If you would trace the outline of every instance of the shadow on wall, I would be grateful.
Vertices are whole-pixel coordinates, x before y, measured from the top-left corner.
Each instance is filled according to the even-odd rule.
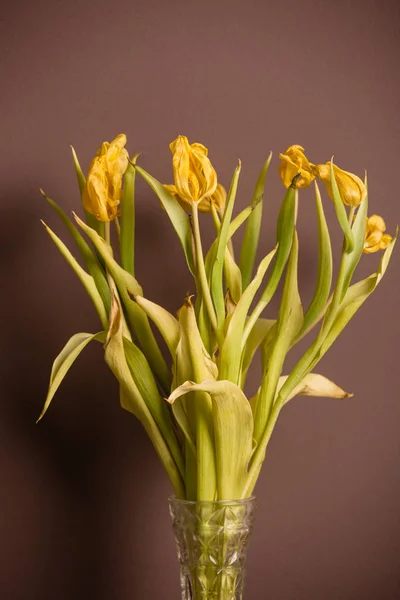
[[[52,361],[70,336],[79,331],[95,331],[99,329],[95,313],[77,279],[39,225],[43,216],[71,248],[67,235],[46,205],[34,201],[38,191],[25,189],[23,193],[10,192],[0,199],[2,227],[0,261],[3,286],[2,305],[1,385],[2,389],[0,428],[3,451],[0,456],[3,504],[1,528],[2,546],[0,565],[3,598],[19,600],[88,598],[105,599],[128,578],[138,579],[140,566],[130,556],[121,562],[109,555],[113,540],[123,543],[129,553],[136,544],[140,548],[142,534],[141,505],[149,505],[144,489],[150,494],[156,478],[164,478],[156,456],[138,421],[119,407],[117,385],[104,363],[101,345],[88,347],[71,370],[42,422],[35,424],[45,398]],[[139,210],[140,228],[137,242],[150,253],[154,248],[152,223],[154,219],[147,211]],[[157,227],[157,252],[166,247],[167,230]],[[167,277],[157,281],[155,296],[169,294]],[[127,489],[132,493],[132,503],[122,501]],[[170,492],[165,477],[165,499]],[[126,529],[121,532],[121,521]],[[147,265],[142,261],[143,272]]]

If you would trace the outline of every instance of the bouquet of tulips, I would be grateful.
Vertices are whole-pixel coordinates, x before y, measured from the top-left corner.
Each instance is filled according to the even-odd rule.
[[[228,192],[219,184],[206,147],[179,135],[170,145],[174,184],[165,186],[137,164],[138,154],[129,159],[125,135],[119,135],[110,143],[104,142],[92,162],[86,179],[73,149],[73,158],[86,219],[68,217],[56,203],[41,192],[64,223],[81,258],[82,266],[63,242],[46,224],[46,231],[83,284],[99,316],[102,331],[94,334],[78,333],[70,339],[53,364],[43,416],[66,373],[87,344],[94,340],[103,344],[105,361],[119,382],[120,404],[142,422],[163,464],[177,498],[206,501],[244,499],[252,495],[275,424],[284,405],[298,394],[339,398],[351,396],[315,370],[317,364],[380,281],[386,271],[396,239],[385,232],[385,223],[379,215],[368,216],[367,182],[329,162],[315,165],[308,160],[301,145],[290,146],[280,157],[279,174],[286,189],[277,220],[276,237],[269,252],[254,269],[262,216],[264,188],[271,157],[266,160],[256,183],[251,204],[238,213],[234,212],[241,165],[236,166]],[[154,191],[176,233],[193,280],[193,296],[188,295],[175,316],[148,297],[135,276],[135,176],[140,175]],[[314,296],[304,311],[298,289],[298,262],[299,246],[296,224],[299,190],[315,183],[315,207],[318,219],[319,263]],[[344,236],[340,264],[333,283],[331,240],[317,181],[323,182]],[[378,270],[365,279],[353,282],[355,270],[363,254],[384,250]],[[258,392],[250,399],[244,393],[248,369],[256,353],[261,352],[262,368]],[[284,371],[286,357],[290,350],[315,327],[318,331],[290,373]],[[212,219],[216,237],[206,252],[202,243],[199,212]],[[278,315],[269,315],[268,308],[282,278],[283,288]],[[238,229],[245,228],[240,253],[235,254],[233,240]],[[110,225],[115,226],[118,249],[111,246]],[[161,348],[153,331],[157,328],[166,347]]]

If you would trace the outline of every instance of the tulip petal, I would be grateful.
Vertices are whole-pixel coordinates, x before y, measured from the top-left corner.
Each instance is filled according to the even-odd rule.
[[[71,146],[72,155],[77,178],[79,188],[81,196],[82,197],[86,182],[86,179],[83,173],[75,150],[73,146]],[[85,219],[88,225],[94,229],[103,237],[105,233],[105,228],[104,224],[96,219],[96,217],[85,210]]]

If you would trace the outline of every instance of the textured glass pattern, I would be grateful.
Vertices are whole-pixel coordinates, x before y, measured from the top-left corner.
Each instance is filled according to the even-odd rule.
[[[252,529],[255,506],[255,498],[239,501],[197,502],[183,501],[171,498],[169,502],[181,571],[182,600],[243,600],[246,552]]]

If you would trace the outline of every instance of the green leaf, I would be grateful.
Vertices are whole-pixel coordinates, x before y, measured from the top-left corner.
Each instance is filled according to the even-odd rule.
[[[56,392],[72,365],[87,345],[92,341],[96,341],[104,343],[106,338],[106,332],[103,331],[95,334],[83,333],[79,333],[72,336],[55,360],[52,367],[48,391],[44,406],[37,422],[41,420],[47,411]]]
[[[122,300],[130,327],[134,330],[142,349],[165,393],[169,393],[171,382],[171,375],[156,341],[148,320],[147,316],[141,307],[130,296],[143,295],[143,290],[133,276],[122,268],[113,258],[111,246],[97,234],[94,230],[90,228],[78,217],[74,215],[78,224],[88,236],[103,259],[117,287]]]
[[[93,303],[99,316],[102,326],[106,329],[108,322],[108,316],[101,297],[95,284],[93,277],[86,272],[79,264],[65,245],[57,235],[42,221],[45,228],[50,237],[60,252],[70,265],[80,280]]]
[[[139,166],[135,166],[135,170],[139,173],[150,186],[156,194],[164,207],[179,238],[184,252],[189,270],[194,274],[194,267],[192,247],[192,235],[189,218],[185,211],[161,183]]]
[[[172,356],[175,357],[177,347],[180,337],[180,325],[176,318],[164,308],[139,295],[135,295],[135,299],[137,303],[144,311],[151,320],[154,323],[161,334]]]
[[[276,252],[274,248],[261,262],[254,278],[243,294],[230,320],[225,339],[220,352],[220,378],[228,380],[238,385],[240,378],[241,357],[243,333],[248,312],[255,295],[261,284],[265,274]]]
[[[331,185],[336,214],[341,228],[344,234],[345,238],[345,248],[347,253],[353,252],[354,247],[354,236],[349,224],[346,209],[344,204],[341,198],[338,186],[336,180],[333,167],[333,160],[332,158],[330,165]]]
[[[249,319],[246,325],[244,335],[243,344],[245,343],[255,323],[272,298],[279,283],[289,256],[292,244],[296,213],[297,203],[297,192],[294,183],[287,191],[278,216],[277,231],[277,241],[278,247],[274,263],[270,277],[261,297]]]
[[[144,355],[138,347],[130,340],[123,338],[123,343],[126,360],[138,390],[160,430],[169,448],[180,473],[184,477],[184,465],[178,441],[175,433],[173,421],[168,410],[167,405],[160,394],[152,372],[148,363]]]
[[[77,178],[79,188],[81,197],[86,183],[86,179],[81,168],[75,149],[71,146],[73,160]],[[105,223],[98,221],[95,216],[84,210],[86,222],[88,226],[94,229],[101,237],[105,238]]]
[[[316,286],[313,298],[309,307],[305,314],[302,328],[299,333],[298,338],[319,318],[326,305],[330,292],[332,280],[332,255],[329,231],[326,220],[320,193],[317,183],[315,182],[316,203],[318,220],[319,246],[319,253],[318,274]]]
[[[125,270],[134,275],[135,230],[135,170],[134,165],[138,156],[137,153],[133,158],[124,175],[124,179],[123,196],[121,204],[120,231],[120,236],[119,240],[120,246],[121,265]]]
[[[110,327],[105,348],[105,360],[120,384],[120,397],[122,407],[134,414],[140,420],[151,440],[162,463],[168,475],[175,492],[179,498],[184,498],[184,485],[178,467],[167,444],[148,407],[145,402],[133,377],[126,358],[122,326],[123,322],[122,311],[116,296],[113,296],[113,303],[110,318]]]
[[[387,269],[398,235],[398,231],[396,231],[396,235],[384,252],[377,272],[365,279],[349,287],[347,292],[337,314],[334,322],[330,330],[322,344],[318,356],[318,361],[324,355],[354,315],[376,288],[382,279]]]
[[[242,294],[242,281],[241,274],[240,270],[233,257],[230,251],[227,248],[225,252],[224,267],[224,271],[226,283],[226,287],[229,291],[232,299],[236,304],[238,303]]]
[[[263,380],[257,405],[254,436],[258,444],[262,438],[275,397],[278,381],[281,374],[285,358],[292,342],[301,328],[303,320],[303,314],[301,302],[298,290],[298,240],[296,231],[294,231],[292,244],[285,281],[276,329],[276,335],[268,361],[267,372]]]
[[[210,286],[211,293],[217,318],[218,329],[222,330],[225,318],[225,307],[223,281],[223,271],[228,239],[229,227],[231,221],[241,167],[240,162],[238,166],[235,170],[228,195],[224,214],[223,218],[216,242],[216,246],[214,259],[212,267]]]
[[[359,207],[352,229],[354,240],[354,246],[353,251],[345,255],[345,275],[341,292],[341,299],[343,299],[348,288],[351,282],[352,277],[362,255],[365,241],[368,205],[368,197],[365,198]]]
[[[202,391],[207,393],[211,396],[213,421],[214,427],[217,466],[218,500],[229,500],[241,497],[252,452],[253,418],[251,408],[248,400],[239,387],[228,381],[213,381],[208,380],[198,384],[188,381],[172,392],[168,400],[171,404],[182,395],[195,391]]]
[[[45,199],[57,214],[64,224],[72,237],[80,253],[88,271],[93,278],[100,294],[107,313],[109,313],[111,301],[109,289],[105,274],[95,255],[76,227],[62,209],[51,199],[47,196],[43,190],[40,190]]]
[[[252,204],[257,203],[247,222],[241,249],[239,264],[242,275],[242,286],[244,291],[251,279],[257,250],[260,232],[263,206],[263,199],[265,187],[265,183],[268,170],[272,157],[271,152],[261,171],[256,184],[253,196]]]
[[[246,342],[244,349],[241,370],[241,381],[240,386],[243,390],[246,381],[247,373],[253,359],[255,353],[265,340],[268,334],[277,322],[275,320],[261,318],[258,319],[251,332]]]

